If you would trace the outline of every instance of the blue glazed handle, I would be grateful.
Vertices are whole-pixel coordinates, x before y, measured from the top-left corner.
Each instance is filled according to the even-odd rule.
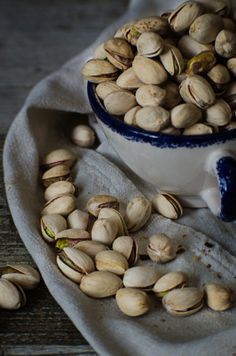
[[[236,161],[232,156],[227,156],[219,159],[216,163],[216,170],[219,186],[221,197],[221,210],[219,216],[220,219],[226,222],[231,222],[236,220]]]

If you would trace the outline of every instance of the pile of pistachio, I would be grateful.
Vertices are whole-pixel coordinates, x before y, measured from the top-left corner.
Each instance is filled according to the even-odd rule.
[[[110,195],[100,195],[92,196],[87,202],[85,210],[81,210],[76,207],[76,198],[77,190],[71,179],[71,168],[75,161],[75,155],[66,149],[58,149],[49,153],[42,162],[43,173],[42,180],[46,189],[44,194],[46,203],[43,209],[40,223],[43,238],[48,242],[55,245],[57,254],[56,261],[59,269],[65,276],[80,286],[80,290],[88,296],[95,298],[107,298],[115,295],[118,307],[125,314],[131,316],[138,316],[147,312],[150,308],[150,300],[148,293],[153,292],[162,302],[165,309],[173,315],[182,316],[193,314],[203,307],[203,299],[205,294],[208,306],[214,310],[221,311],[225,310],[232,306],[233,300],[233,292],[229,288],[216,284],[207,284],[202,288],[188,287],[188,279],[186,274],[180,271],[170,272],[162,276],[155,268],[157,263],[166,263],[176,258],[180,248],[175,241],[164,234],[153,235],[149,239],[146,254],[152,262],[145,264],[137,265],[140,255],[137,241],[130,235],[141,229],[150,219],[152,212],[152,207],[163,216],[173,219],[178,219],[184,211],[177,199],[168,193],[154,195],[152,202],[141,196],[134,198],[128,203],[124,215],[120,211],[120,205],[118,199]]]
[[[229,0],[200,0],[185,2],[173,10],[167,11],[160,16],[156,16],[140,19],[126,24],[119,29],[112,38],[98,47],[95,53],[95,58],[90,60],[83,66],[82,73],[85,79],[97,84],[96,89],[97,96],[102,100],[107,111],[121,119],[128,124],[149,131],[177,135],[194,135],[215,133],[236,128],[235,112],[236,106],[236,24]]]

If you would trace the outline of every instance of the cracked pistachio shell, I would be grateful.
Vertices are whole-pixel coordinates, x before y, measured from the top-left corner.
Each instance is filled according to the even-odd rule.
[[[87,211],[92,215],[96,217],[98,217],[100,210],[104,208],[108,208],[119,209],[119,203],[117,199],[117,198],[114,197],[109,195],[95,195],[90,198],[87,203],[86,206]]]
[[[159,235],[154,235],[149,238],[149,242],[147,248],[147,252],[151,260],[158,263],[165,263],[170,261],[176,258],[177,247],[173,240],[168,237],[167,235],[163,234],[157,234]]]
[[[58,248],[60,250],[64,249],[66,247],[75,247],[78,242],[90,239],[90,234],[86,231],[81,229],[77,229],[73,228],[75,229],[67,229],[60,232],[56,234],[55,238],[56,242],[56,248]]]
[[[170,110],[182,102],[182,99],[179,93],[179,87],[176,83],[169,81],[162,85],[163,88],[166,92],[166,96],[164,105],[163,105],[165,109]]]
[[[183,133],[183,135],[200,135],[211,134],[215,132],[214,127],[211,126],[206,124],[201,123],[197,123],[190,127],[185,129]]]
[[[96,138],[94,130],[87,125],[78,125],[74,127],[71,134],[71,139],[77,146],[85,148],[92,147],[95,141],[95,137]]]
[[[55,166],[63,164],[64,165],[68,165],[66,166],[71,167],[74,163],[76,159],[76,157],[74,153],[66,149],[56,149],[47,154],[44,158],[41,163],[41,167],[44,169],[48,169]]]
[[[122,89],[113,81],[106,81],[101,83],[96,86],[96,93],[100,99],[104,100],[106,96],[115,91],[119,91]]]
[[[133,317],[140,316],[148,312],[150,308],[150,301],[148,296],[144,291],[133,288],[122,288],[117,291],[116,296],[116,301],[119,308],[123,313],[129,316]]]
[[[79,209],[75,209],[70,215],[69,213],[67,220],[69,228],[78,229],[87,230],[89,219],[89,214]]]
[[[41,232],[44,239],[48,242],[53,242],[55,241],[55,237],[57,233],[66,229],[67,228],[67,224],[66,219],[62,216],[58,214],[48,214],[50,215],[46,215],[42,216],[40,223],[41,227]]]
[[[82,74],[86,80],[90,81],[94,83],[99,83],[104,82],[110,80],[114,80],[118,77],[119,69],[117,68],[107,60],[99,59],[91,59],[83,66],[82,70]]]
[[[161,54],[164,49],[164,41],[163,39],[158,33],[154,32],[145,32],[143,33],[142,33],[137,42],[137,50],[139,54],[150,58],[155,57]]]
[[[214,103],[216,99],[216,96],[213,89],[209,83],[206,79],[198,75],[191,75],[193,76],[189,76],[181,83],[180,88],[180,94],[184,100],[184,101],[188,103],[192,103],[196,105],[200,108],[202,109],[206,109]]]
[[[114,225],[116,225],[118,229],[117,236],[121,236],[128,235],[128,230],[125,222],[123,217],[120,213],[120,212],[112,208],[104,208],[100,210],[98,217],[98,219],[108,219],[112,221]]]
[[[176,47],[170,45],[166,45],[165,49],[161,55],[160,54],[160,59],[167,72],[172,76],[178,75],[182,73],[185,67],[185,62],[181,53],[179,49]]]
[[[227,61],[227,67],[231,74],[235,77],[236,77],[236,57],[234,58],[232,58]]]
[[[206,121],[210,124],[212,124],[218,126],[223,126],[227,125],[231,121],[232,115],[232,111],[228,103],[222,99],[217,99],[215,103],[210,107],[207,109],[205,114],[206,116]]]
[[[189,28],[196,18],[200,16],[202,13],[202,8],[200,4],[196,2],[191,1],[187,1],[178,6],[170,15],[168,19],[170,25],[173,31],[177,32],[181,32],[189,29]]]
[[[212,310],[217,311],[224,311],[232,307],[232,306],[234,302],[234,295],[233,291],[229,288],[219,284],[213,283],[211,284],[205,284],[204,287],[206,298],[206,302],[209,308],[210,307]]]
[[[159,193],[154,196],[152,201],[153,207],[159,214],[167,218],[172,219],[176,219],[180,218],[183,214],[183,209],[182,207],[176,198],[172,195],[168,193]]]
[[[104,48],[104,43],[101,43],[95,50],[94,54],[94,58],[97,59],[106,59],[107,55],[107,54]]]
[[[234,20],[228,17],[223,17],[224,29],[227,30],[234,32],[236,31],[236,25],[234,21],[232,21]]]
[[[19,309],[19,308],[24,306],[26,302],[26,297],[22,288],[18,285],[16,285],[5,279],[1,278],[0,279],[0,308],[4,309],[13,310]]]
[[[222,19],[219,15],[210,13],[207,13],[202,15],[195,20],[192,24],[189,30],[189,35],[195,40],[199,42],[204,44],[208,44],[214,41],[215,41],[216,38],[218,34],[223,28],[224,24]]]
[[[186,58],[191,58],[200,54],[203,52],[210,51],[213,53],[215,52],[215,49],[213,45],[211,44],[203,44],[198,42],[188,35],[185,35],[180,38],[177,46],[181,52],[185,59]]]
[[[148,106],[153,106],[162,105],[165,103],[166,95],[166,90],[156,85],[142,85],[136,92],[136,100],[139,105],[143,107]]]
[[[227,30],[221,30],[223,31],[219,32],[216,38],[215,43],[215,47],[217,54],[225,58],[230,58],[236,55],[236,38],[235,33]]]
[[[188,279],[185,273],[178,271],[174,272],[170,272],[164,275],[157,281],[152,290],[158,298],[162,298],[165,295],[170,291],[174,289],[180,288],[184,288],[187,285]]]
[[[227,68],[224,65],[220,64],[216,64],[207,74],[208,76],[213,83],[218,85],[227,84],[231,81],[231,77],[229,72]]]
[[[159,106],[148,106],[139,110],[136,114],[136,125],[145,130],[154,132],[158,132],[170,125],[170,115],[169,111],[168,111],[163,108]]]
[[[124,70],[128,68],[132,65],[132,61],[134,57],[133,51],[130,45],[125,39],[119,38],[113,38],[104,43],[104,48],[105,50],[107,55],[107,59],[116,67],[119,69]]]
[[[235,110],[236,108],[236,82],[231,82],[229,86],[227,91],[226,92],[224,96],[224,98],[233,110]]]
[[[136,126],[136,115],[138,111],[142,108],[142,107],[138,105],[128,111],[125,115],[124,118],[124,122],[130,125],[135,126]]]
[[[123,115],[127,112],[132,108],[136,106],[137,104],[135,96],[131,91],[121,89],[120,91],[116,91],[109,94],[104,100],[104,105],[106,109],[111,115],[115,115],[119,116]]]
[[[73,281],[77,283],[80,283],[81,279],[84,275],[88,274],[94,271],[95,268],[93,260],[86,254],[83,252],[77,249],[70,247],[66,247],[57,256],[57,263],[58,267],[64,275]]]
[[[123,279],[123,283],[125,287],[138,288],[149,289],[153,287],[153,286],[160,277],[160,274],[150,266],[137,266],[129,268],[125,273]]]
[[[161,133],[171,135],[181,135],[181,131],[180,130],[175,128],[176,127],[170,126],[160,131]]]
[[[136,197],[131,200],[128,204],[126,208],[125,217],[124,217],[128,230],[133,232],[139,230],[146,224],[150,217],[151,216],[152,206],[150,201],[143,197]]]
[[[114,240],[117,236],[118,230],[118,225],[113,223],[115,222],[110,219],[100,218],[96,220],[92,228],[91,234],[92,240],[102,243],[106,245],[111,245]]]
[[[165,309],[171,314],[177,316],[186,316],[191,315],[199,311],[203,306],[203,291],[200,289],[191,287],[185,288],[175,289],[166,294],[162,299],[162,303]]]
[[[121,278],[114,274],[110,272],[104,271],[95,271],[83,277],[80,284],[80,288],[82,292],[91,297],[96,298],[104,298],[109,297],[115,295],[118,290],[122,287],[122,282]]]
[[[128,236],[120,236],[114,240],[112,247],[113,250],[118,252],[121,254],[127,259],[129,266],[131,266],[135,265],[137,261],[139,256],[138,249],[138,245],[134,239],[132,237]]]
[[[22,265],[14,264],[8,264],[7,266],[3,268],[2,272],[1,277],[13,283],[21,286],[22,288],[27,290],[36,288],[40,282],[40,275],[38,271],[34,268],[31,266],[23,264]]]
[[[128,268],[128,264],[127,260],[123,255],[116,251],[110,250],[99,251],[98,253],[95,257],[95,261],[96,269],[100,271],[106,271],[111,272],[117,275],[123,275]]]
[[[135,73],[134,69],[132,67],[121,73],[116,82],[119,87],[123,89],[130,90],[136,89],[145,84],[139,79]]]
[[[67,216],[76,208],[76,199],[73,195],[69,194],[67,195],[59,196],[55,198],[52,199],[45,204],[43,209],[40,215],[57,214]]]
[[[182,129],[189,127],[196,123],[202,119],[202,111],[198,107],[191,103],[187,103],[179,105],[172,109],[171,114],[171,123],[175,128]]]
[[[45,200],[48,201],[55,198],[59,196],[71,194],[72,195],[76,195],[77,193],[77,189],[75,185],[71,182],[67,181],[59,181],[54,183],[53,183],[48,187],[46,189],[44,195]]]
[[[44,173],[42,177],[42,181],[44,186],[47,187],[54,183],[58,181],[71,181],[71,174],[70,169],[67,165],[61,164],[60,165],[52,166],[54,167],[50,168],[46,171]]]
[[[128,35],[131,29],[131,28],[135,23],[135,21],[131,21],[131,22],[125,24],[120,27],[116,32],[114,36],[114,38],[122,38],[128,40]]]
[[[164,83],[168,78],[168,75],[162,64],[156,60],[144,57],[145,56],[136,55],[133,61],[133,67],[134,71],[137,76],[143,83],[148,84],[156,84],[156,85]]]
[[[80,242],[76,244],[76,248],[85,253],[92,258],[96,258],[94,257],[100,252],[105,250],[109,250],[109,247],[103,244],[96,241],[91,240],[88,240],[84,241],[80,241]]]
[[[229,14],[231,9],[231,5],[229,0],[213,0],[215,1],[209,0],[198,0],[199,3],[203,5],[205,11],[212,12],[222,16],[228,15]]]

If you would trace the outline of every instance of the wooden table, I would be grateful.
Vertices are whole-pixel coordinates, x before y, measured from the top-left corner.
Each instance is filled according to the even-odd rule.
[[[128,1],[124,0],[43,0],[38,1],[26,0],[1,0],[0,23],[0,126],[0,142],[1,152],[7,131],[14,117],[22,105],[30,90],[39,80],[58,68],[67,60],[75,55],[95,40],[100,31],[120,15],[126,8]],[[54,300],[43,283],[38,288],[28,293],[28,303],[23,309],[16,311],[8,311],[0,310],[0,355],[82,355],[95,355],[95,353]],[[34,263],[25,248],[14,226],[7,204],[4,191],[3,176],[1,171],[0,194],[0,264],[3,265],[8,262]]]

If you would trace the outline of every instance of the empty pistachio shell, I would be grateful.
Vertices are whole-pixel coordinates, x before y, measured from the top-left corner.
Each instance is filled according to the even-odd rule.
[[[213,0],[215,1],[209,0],[198,0],[198,2],[202,4],[205,10],[206,11],[216,13],[222,16],[227,15],[230,13],[231,7],[230,1],[226,0]]]
[[[159,106],[148,106],[139,110],[136,114],[136,122],[139,127],[145,130],[154,132],[158,132],[168,126],[170,121],[170,113],[166,110],[163,108]]]
[[[180,288],[184,288],[187,284],[187,277],[185,273],[178,271],[176,272],[170,272],[161,277],[156,283],[153,288],[153,292],[155,293],[158,298],[161,298],[169,292],[174,289]]]
[[[124,118],[124,122],[130,125],[135,126],[136,126],[136,114],[141,108],[142,107],[138,105],[128,111],[125,115]]]
[[[119,69],[117,68],[107,60],[99,59],[91,59],[83,66],[82,71],[82,75],[83,75],[85,79],[94,83],[99,83],[110,80],[114,80],[118,77]]]
[[[223,28],[224,24],[222,18],[218,15],[210,13],[207,13],[202,15],[195,20],[192,24],[189,31],[189,35],[195,40],[199,42],[204,44],[208,44],[214,41],[215,41],[216,38],[218,34]]]
[[[104,43],[101,43],[95,50],[94,54],[94,58],[97,59],[106,59],[107,55],[105,50],[104,47]]]
[[[43,215],[53,214],[57,214],[65,216],[68,216],[76,207],[76,199],[73,195],[69,194],[67,195],[59,196],[55,198],[52,199],[45,204],[44,208],[41,213]]]
[[[104,298],[109,297],[115,295],[118,290],[122,287],[122,280],[116,275],[110,272],[102,271],[95,271],[83,277],[80,284],[80,288],[82,292],[91,297],[96,298]]]
[[[93,226],[91,233],[92,240],[97,241],[106,245],[111,245],[114,240],[117,236],[118,230],[118,225],[113,223],[115,222],[109,219],[99,219],[97,220],[96,220]]]
[[[124,275],[123,282],[124,286],[127,287],[140,288],[149,289],[153,287],[153,286],[159,278],[160,276],[158,272],[151,267],[147,266],[136,266],[127,270]]]
[[[69,214],[67,219],[69,228],[78,229],[87,230],[89,219],[89,214],[79,209],[75,209],[71,214]]]
[[[131,92],[127,90],[119,90],[121,91],[116,91],[109,94],[104,100],[104,105],[106,109],[110,114],[119,116],[124,114],[132,108],[136,106],[137,104],[135,97],[135,95]]]
[[[138,78],[138,77],[135,73],[134,69],[131,67],[125,71],[118,77],[116,82],[119,87],[123,89],[131,90],[136,89],[145,84]]]
[[[104,48],[105,50],[107,55],[107,59],[116,67],[122,70],[124,70],[131,66],[134,55],[131,47],[128,42],[124,39],[120,38],[113,38],[109,40],[104,44]]]
[[[52,214],[48,215],[43,215],[40,222],[42,235],[44,239],[48,242],[53,242],[55,241],[55,237],[57,233],[66,229],[67,227],[67,223],[64,217],[58,214]]]
[[[165,82],[168,78],[168,77],[167,73],[161,63],[153,59],[147,58],[143,56],[138,55],[134,58],[133,63],[133,68],[137,76],[143,83],[148,84],[157,84],[157,85]]]
[[[188,35],[185,35],[180,38],[178,43],[178,47],[182,54],[185,58],[191,58],[198,55],[203,52],[208,51],[212,51],[210,52],[214,53],[215,49],[213,45],[211,44],[203,44],[198,42]]]
[[[232,58],[227,61],[227,66],[231,74],[235,77],[236,77],[236,58]]]
[[[157,234],[159,235],[154,235],[149,238],[149,242],[147,248],[147,252],[151,260],[158,263],[165,263],[175,259],[177,250],[177,247],[173,240],[168,237],[167,235],[163,234]]]
[[[165,89],[166,93],[165,102],[163,106],[168,110],[172,109],[173,108],[182,102],[182,99],[179,93],[179,88],[177,84],[173,82],[169,81],[169,82],[164,83],[162,87]]]
[[[155,106],[164,104],[166,96],[166,91],[156,85],[143,85],[143,86],[139,88],[136,92],[136,99],[139,105],[143,107],[148,106]]]
[[[222,85],[227,84],[230,82],[231,78],[230,74],[228,70],[225,66],[221,64],[216,64],[207,74],[208,76],[212,82],[213,83],[217,85]]]
[[[234,32],[235,32],[236,28],[236,26],[233,20],[234,19],[232,19],[228,17],[223,17],[224,29],[227,30]]]
[[[168,218],[173,219],[177,219],[182,216],[183,212],[183,210],[180,204],[176,198],[174,196],[167,193],[161,193],[154,195],[152,202],[154,209],[160,214]]]
[[[194,20],[202,14],[202,8],[197,2],[187,1],[177,7],[171,14],[168,19],[170,25],[172,29],[176,32],[181,32],[189,29],[190,25],[192,24]]]
[[[197,123],[190,127],[185,129],[183,133],[183,135],[201,135],[210,134],[214,133],[214,128],[212,126],[201,123]]]
[[[163,39],[158,33],[154,32],[145,32],[143,33],[142,33],[137,42],[137,49],[139,54],[144,56],[147,57],[155,57],[161,54],[161,53],[164,49],[164,41]]]
[[[131,266],[135,265],[138,259],[139,254],[138,253],[138,245],[134,239],[132,237],[128,236],[120,236],[114,240],[112,247],[113,250],[118,252],[124,256],[127,260],[130,267]]]
[[[13,310],[19,309],[21,307],[25,305],[26,301],[26,297],[21,287],[16,285],[5,279],[1,278],[0,279],[0,308],[4,309]]]
[[[98,217],[98,219],[108,219],[112,221],[114,225],[116,225],[118,229],[117,234],[117,236],[121,236],[126,235],[128,234],[128,230],[126,224],[122,215],[117,210],[110,208],[104,208],[100,210]]]
[[[77,243],[75,247],[81,251],[82,251],[88,255],[92,258],[96,258],[94,257],[101,251],[107,250],[109,249],[108,246],[105,245],[96,241],[91,240],[87,240],[85,241],[81,241],[78,243]]]
[[[123,255],[116,251],[108,250],[103,250],[105,251],[98,252],[98,253],[95,257],[96,270],[105,271],[111,272],[118,275],[123,275],[128,268],[128,264],[127,260]]]
[[[86,231],[81,229],[77,229],[73,228],[74,229],[67,229],[60,232],[56,234],[55,238],[56,242],[56,248],[58,248],[60,250],[64,249],[66,247],[75,247],[78,242],[90,239],[90,234]]]
[[[206,110],[206,121],[210,124],[212,124],[218,126],[224,126],[228,124],[231,120],[232,116],[232,111],[228,103],[222,99],[218,99],[214,104]]]
[[[114,82],[112,81],[106,81],[101,83],[96,86],[96,92],[99,98],[103,100],[104,100],[106,96],[115,91],[120,91],[121,88]]]
[[[129,231],[137,231],[141,229],[147,222],[151,215],[152,206],[151,205],[150,201],[143,197],[136,197],[129,202],[126,208],[126,212],[124,217],[127,227]]]
[[[66,149],[56,149],[47,154],[43,160],[42,159],[41,165],[43,169],[48,169],[54,166],[63,164],[64,165],[68,165],[66,166],[70,167],[74,164],[76,157],[74,153]]]
[[[201,289],[188,287],[188,288],[175,289],[166,294],[162,299],[162,303],[165,309],[171,314],[177,316],[186,316],[191,315],[202,309],[203,305],[203,292]]]
[[[133,317],[140,316],[148,312],[150,308],[150,301],[148,295],[143,291],[133,288],[122,288],[117,291],[116,296],[116,301],[119,308],[123,313],[129,316]]]
[[[57,259],[57,264],[62,273],[67,277],[73,281],[77,283],[80,283],[82,277],[87,274],[93,271],[94,271],[95,267],[93,261],[88,255],[81,251],[77,249],[70,247],[66,247],[63,251],[58,254]]]
[[[92,147],[95,141],[95,134],[94,132],[89,126],[85,125],[78,125],[74,127],[72,131],[71,138],[74,143],[80,147]]]
[[[211,284],[206,284],[204,287],[205,292],[206,296],[206,302],[209,307],[215,311],[224,311],[232,307],[234,300],[234,295],[233,291],[229,288],[219,284],[213,283]]]
[[[117,199],[117,198],[114,197],[109,195],[94,195],[96,196],[92,196],[88,201],[86,207],[89,213],[94,216],[97,217],[98,217],[100,210],[104,208],[109,208],[118,209],[119,207],[119,203]]]
[[[2,272],[1,277],[15,284],[19,285],[24,289],[33,289],[37,287],[40,282],[40,275],[38,271],[34,268],[32,266],[21,264],[23,265],[13,264],[8,264],[7,266],[3,268]]]
[[[77,193],[77,188],[72,182],[66,181],[60,181],[53,183],[48,187],[46,189],[44,195],[45,200],[48,201],[53,199],[59,196],[71,194],[72,195],[76,195]]]
[[[47,187],[54,183],[58,181],[70,181],[71,179],[70,169],[67,165],[61,164],[62,165],[57,165],[50,168],[43,174],[42,179],[44,186]]]
[[[193,104],[189,103],[187,103],[179,105],[172,109],[171,114],[171,122],[173,126],[180,129],[189,127],[201,120],[202,116],[202,112],[198,107]]]
[[[235,110],[236,108],[236,82],[231,82],[224,96],[224,98],[233,110]]]
[[[193,57],[188,61],[187,66],[187,73],[190,75],[198,74],[208,72],[214,66],[216,62],[216,58],[213,52],[211,51],[205,51]]]
[[[236,40],[235,33],[227,30],[221,30],[223,31],[219,32],[216,38],[215,43],[215,48],[217,53],[221,56],[225,58],[230,58],[236,55]]]

